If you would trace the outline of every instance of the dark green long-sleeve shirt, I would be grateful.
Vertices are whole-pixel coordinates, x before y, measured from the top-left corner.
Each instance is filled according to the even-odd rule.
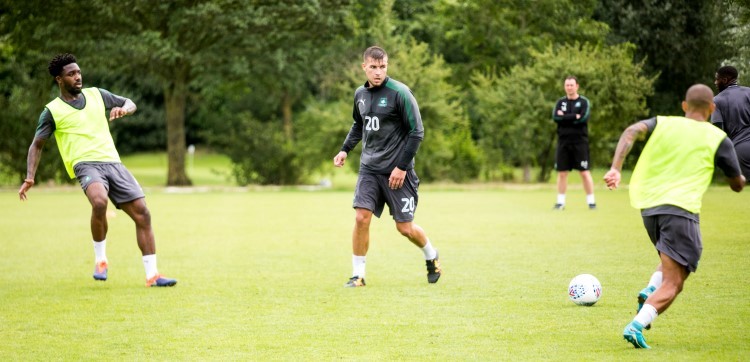
[[[562,143],[567,143],[588,142],[588,123],[590,112],[590,102],[586,97],[579,95],[578,99],[568,99],[566,95],[558,100],[551,116],[557,125],[558,140]],[[557,114],[558,110],[563,112],[562,117]],[[576,115],[581,115],[577,120]]]
[[[369,82],[355,90],[353,113],[354,122],[344,143],[341,150],[348,153],[361,141],[363,142],[360,169],[368,172],[384,174],[390,174],[396,166],[404,171],[414,168],[414,158],[424,136],[424,130],[418,105],[410,89],[402,83],[390,78],[386,78],[382,85],[369,88]]]

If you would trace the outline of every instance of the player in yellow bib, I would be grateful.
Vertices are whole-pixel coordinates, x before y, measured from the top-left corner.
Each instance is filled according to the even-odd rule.
[[[48,69],[58,85],[61,95],[48,103],[40,116],[38,127],[27,157],[27,175],[19,191],[21,201],[27,200],[27,193],[33,185],[44,144],[49,137],[54,134],[68,175],[72,178],[77,178],[92,207],[91,226],[95,255],[94,280],[107,281],[109,264],[106,254],[106,236],[108,228],[106,213],[109,199],[118,209],[122,209],[135,222],[137,242],[141,252],[146,275],[146,286],[166,287],[175,285],[177,280],[159,275],[156,262],[155,244],[150,214],[145,202],[145,196],[136,180],[121,162],[109,129],[109,122],[134,113],[137,107],[131,100],[98,88],[83,88],[81,71],[74,56],[70,54],[59,54],[50,61]]]
[[[619,185],[622,166],[635,141],[650,136],[639,158],[630,183],[630,197],[632,206],[640,210],[646,230],[660,257],[660,264],[652,275],[648,286],[638,294],[638,314],[625,328],[622,336],[637,348],[649,348],[642,333],[643,329],[649,327],[658,314],[664,313],[682,290],[685,281],[691,272],[695,272],[702,252],[702,243],[699,225],[699,216],[702,198],[712,179],[715,166],[721,169],[727,177],[732,190],[740,193],[745,183],[732,143],[724,132],[707,122],[714,109],[713,93],[709,87],[700,84],[690,87],[682,104],[685,117],[657,117],[635,123],[625,130],[618,143],[611,168],[603,178],[611,190]]]

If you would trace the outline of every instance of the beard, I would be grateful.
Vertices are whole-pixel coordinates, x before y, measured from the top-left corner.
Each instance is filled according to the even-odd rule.
[[[73,86],[66,87],[68,92],[72,95],[76,95],[81,94],[82,90],[82,87],[79,87],[75,85],[71,85]]]
[[[733,80],[718,84],[717,87],[719,91],[720,92],[721,92],[726,89],[730,86],[738,84],[737,83],[737,79]]]

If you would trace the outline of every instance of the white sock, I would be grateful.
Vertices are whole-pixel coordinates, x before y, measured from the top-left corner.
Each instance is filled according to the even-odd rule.
[[[96,263],[103,261],[107,262],[108,261],[106,255],[106,237],[104,240],[100,241],[93,241],[93,243],[95,254],[95,259]]]
[[[431,260],[436,258],[437,256],[437,252],[433,247],[428,238],[426,245],[420,249],[424,252],[425,261],[426,260]]]
[[[593,193],[588,195],[587,194],[586,199],[588,204],[595,204],[595,198]]]
[[[634,319],[634,321],[638,322],[644,327],[652,323],[655,318],[656,318],[658,314],[656,308],[649,304],[644,304],[642,308],[638,313]]]
[[[146,273],[146,278],[149,279],[153,278],[154,276],[158,274],[157,267],[157,259],[155,253],[150,255],[145,255],[142,257],[145,271]]]
[[[663,275],[661,271],[657,271],[652,274],[648,285],[649,287],[653,286],[656,290],[660,287],[662,283],[662,279]]]
[[[557,202],[558,204],[562,204],[564,205],[566,201],[566,195],[564,194],[558,194],[557,197]]]
[[[352,255],[352,263],[353,271],[352,276],[357,276],[361,278],[365,278],[365,272],[366,256],[362,256]]]

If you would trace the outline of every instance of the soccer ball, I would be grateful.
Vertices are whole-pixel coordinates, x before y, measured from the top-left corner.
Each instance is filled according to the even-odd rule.
[[[582,274],[573,278],[570,282],[568,292],[569,290],[569,297],[572,302],[578,305],[587,306],[592,306],[598,301],[602,293],[602,288],[600,282],[593,275],[587,274]]]

